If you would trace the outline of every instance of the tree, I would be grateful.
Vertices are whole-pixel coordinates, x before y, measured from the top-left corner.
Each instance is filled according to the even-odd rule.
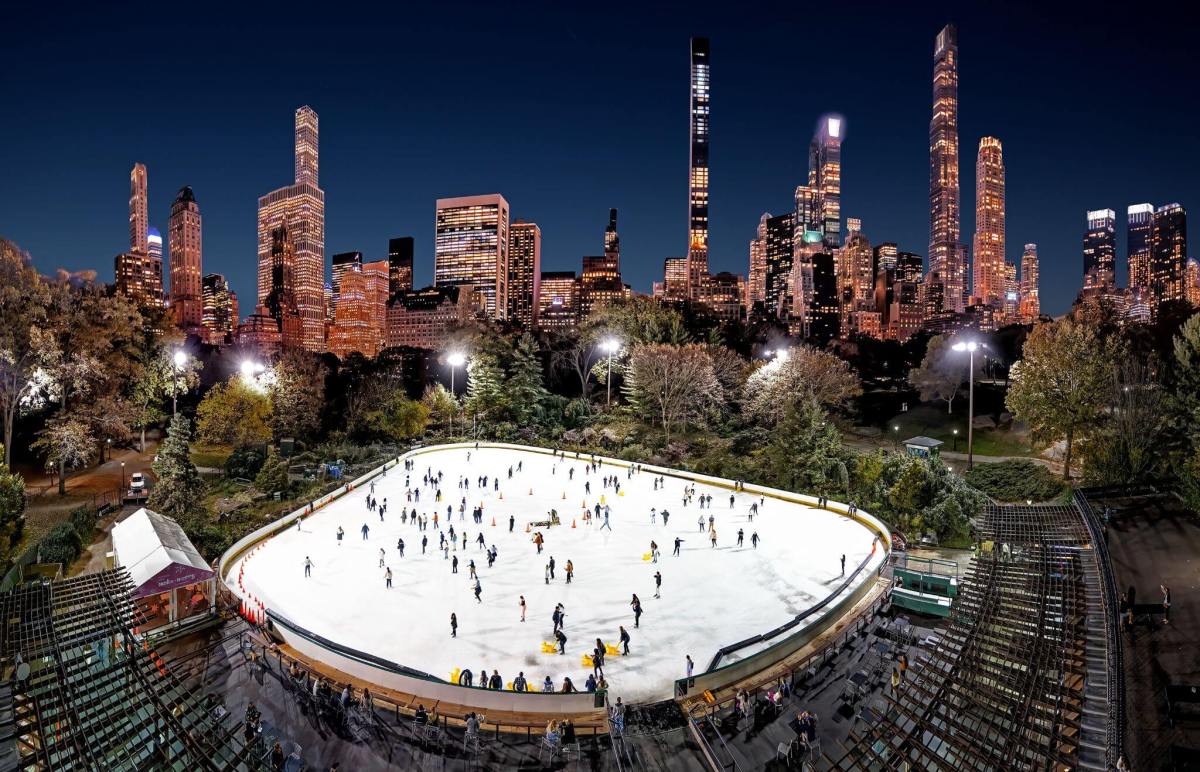
[[[1090,438],[1081,448],[1084,476],[1090,485],[1118,485],[1131,484],[1154,476],[1167,460],[1164,453],[1167,414],[1162,387],[1153,375],[1153,369],[1137,358],[1125,358],[1111,373],[1103,414]]]
[[[286,491],[289,485],[289,481],[287,464],[273,446],[268,448],[267,456],[254,481],[255,487],[264,493],[269,494]]]
[[[372,430],[392,440],[400,441],[412,439],[423,435],[429,423],[431,408],[423,402],[408,399],[402,389],[396,389],[388,399],[382,403],[378,409],[367,414],[367,422]]]
[[[833,354],[807,345],[801,345],[788,350],[787,358],[779,357],[759,367],[746,379],[745,390],[746,413],[762,425],[770,426],[780,421],[789,407],[800,403],[811,397],[825,410],[843,409],[854,398],[861,394],[862,389],[858,379],[846,362]]]
[[[274,376],[270,389],[270,398],[273,409],[270,422],[276,440],[288,437],[310,440],[316,436],[321,427],[321,413],[325,406],[325,384],[326,370],[319,360],[307,352],[287,351],[274,366]]]
[[[1065,318],[1055,322],[1037,324],[1025,342],[1022,359],[1011,368],[1011,385],[1006,398],[1006,406],[1018,418],[1030,426],[1036,438],[1048,441],[1065,436],[1064,479],[1070,480],[1073,442],[1093,428],[1102,417],[1115,363],[1119,352],[1115,339],[1100,339],[1092,327]]]
[[[687,329],[683,315],[677,310],[651,297],[636,296],[627,300],[615,301],[595,310],[581,327],[581,337],[593,343],[608,337],[615,337],[625,346],[631,348],[639,344],[667,344],[680,346],[693,340]]]
[[[192,436],[192,423],[182,414],[176,414],[170,421],[166,438],[158,449],[158,454],[152,468],[156,477],[156,483],[150,494],[147,504],[152,510],[182,522],[187,519],[204,515],[203,501],[204,485],[190,457],[190,443]]]
[[[34,442],[32,447],[45,453],[48,466],[56,467],[58,471],[58,493],[65,496],[65,479],[68,469],[82,465],[90,459],[95,448],[95,440],[88,422],[79,417],[69,415],[57,414],[48,421],[38,433],[38,439]]]
[[[803,394],[799,399],[787,405],[783,415],[773,430],[771,441],[762,454],[765,470],[775,483],[790,490],[823,493],[847,489],[848,475],[840,435],[813,394]]]
[[[23,529],[26,502],[24,479],[19,475],[11,472],[7,464],[0,461],[0,565],[7,565],[11,556],[11,549]]]
[[[952,337],[948,335],[937,335],[929,340],[925,356],[920,366],[909,373],[909,381],[919,392],[920,400],[925,401],[943,400],[947,402],[948,413],[952,413],[952,404],[961,386],[968,376],[969,360],[952,351]],[[981,373],[982,357],[977,357],[976,362],[976,376]]]
[[[3,461],[5,465],[11,464],[12,434],[17,415],[38,386],[38,358],[34,345],[32,331],[44,324],[49,296],[49,287],[33,267],[29,255],[12,242],[0,238],[0,420],[3,426],[3,436],[0,441],[4,448]]]
[[[272,411],[270,398],[244,383],[241,378],[233,378],[212,388],[198,406],[197,411],[198,439],[206,444],[227,445],[235,448],[268,441],[271,437],[269,423]]]
[[[526,333],[521,336],[514,350],[504,390],[511,404],[512,419],[520,426],[527,426],[541,417],[543,404],[548,394],[543,381],[542,368],[536,345],[531,335]]]
[[[508,396],[504,387],[504,374],[496,356],[488,351],[481,351],[474,354],[467,363],[468,385],[464,408],[467,412],[477,416],[482,416],[490,413],[499,414],[507,407]]]
[[[696,344],[677,346],[662,344],[647,344],[637,346],[631,351],[627,378],[623,388],[633,409],[644,418],[658,423],[663,427],[665,441],[669,444],[672,428],[683,428],[702,421],[711,407],[719,403],[721,396],[721,386],[714,373],[712,359],[703,346]]]
[[[439,383],[427,388],[421,400],[421,404],[427,409],[431,421],[438,430],[446,428],[453,419],[458,410],[458,402],[445,386]]]

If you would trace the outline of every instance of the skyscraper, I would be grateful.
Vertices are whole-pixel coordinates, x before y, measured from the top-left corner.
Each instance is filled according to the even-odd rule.
[[[793,271],[794,255],[793,237],[796,227],[796,216],[790,212],[783,215],[767,218],[765,232],[765,260],[766,264],[765,299],[767,309],[772,313],[779,314],[788,294]]]
[[[131,170],[130,181],[129,216],[130,238],[130,251],[136,253],[144,255],[148,253],[148,245],[147,240],[149,224],[148,217],[148,177],[146,167],[138,161]]]
[[[899,261],[899,251],[896,242],[885,242],[875,246],[873,250],[874,271],[895,271]]]
[[[954,25],[946,25],[936,37],[933,78],[933,106],[930,131],[930,211],[929,282],[942,286],[930,294],[940,306],[933,311],[963,311],[964,279],[963,250],[960,244],[960,212],[958,112],[958,61],[957,32]]]
[[[168,247],[169,253],[171,306],[174,312],[176,325],[185,331],[199,333],[202,327],[203,309],[202,278],[202,243],[201,216],[192,189],[186,186],[180,189],[172,205],[168,226]]]
[[[1037,244],[1030,243],[1024,245],[1020,269],[1020,310],[1019,314],[1021,323],[1030,324],[1036,322],[1040,314],[1039,284],[1039,269]]]
[[[1153,204],[1143,203],[1127,206],[1127,239],[1128,285],[1130,289],[1149,290],[1151,283],[1150,258],[1151,252],[1151,223],[1154,211]]]
[[[746,304],[749,309],[757,303],[766,303],[766,287],[768,271],[766,252],[768,223],[771,217],[770,213],[764,213],[760,218],[756,231],[756,237],[749,242],[749,265]]]
[[[609,213],[609,223],[605,230],[604,241],[604,253],[611,259],[617,261],[617,270],[619,271],[620,237],[617,228],[617,208],[610,208]]]
[[[574,329],[578,321],[578,283],[574,272],[544,272],[541,277],[538,301],[539,306],[538,321],[540,329],[559,332],[566,332]]]
[[[270,263],[271,267],[269,291],[264,305],[271,317],[275,319],[280,335],[280,344],[286,348],[300,348],[303,344],[302,328],[295,300],[295,282],[293,273],[295,265],[295,246],[285,225],[281,225],[271,231]]]
[[[228,286],[224,275],[213,273],[204,276],[202,280],[203,312],[202,323],[206,339],[213,344],[219,345],[231,341],[238,327],[238,307],[236,293]]]
[[[436,286],[460,286],[477,295],[488,317],[494,319],[507,318],[509,294],[509,205],[501,194],[486,195],[438,199],[435,220],[435,254],[434,277]]]
[[[331,258],[331,309],[336,314],[336,307],[340,292],[341,279],[347,271],[355,271],[360,269],[363,263],[363,254],[359,250],[334,254]]]
[[[325,196],[319,185],[318,116],[309,106],[303,106],[295,112],[294,131],[294,183],[266,194],[258,199],[258,300],[264,303],[272,290],[272,257],[273,231],[284,226],[292,249],[292,265],[288,273],[301,330],[300,346],[311,351],[323,351],[325,347],[325,304],[324,300],[325,252],[324,216]],[[285,331],[284,345],[290,345]]]
[[[600,256],[583,256],[579,287],[580,319],[586,319],[595,310],[622,298],[624,291],[620,270],[620,241],[617,229],[617,209],[610,209],[610,219],[604,235],[604,254]]]
[[[517,221],[510,228],[508,318],[518,323],[527,331],[537,328],[541,279],[541,229],[536,223]]]
[[[335,320],[329,331],[328,349],[331,353],[343,358],[354,351],[369,357],[375,357],[385,345],[387,329],[387,307],[389,280],[389,267],[386,261],[348,263],[339,283],[339,297],[335,307]]]
[[[688,259],[684,257],[669,257],[664,259],[664,297],[669,300],[679,300],[687,297],[688,267]]]
[[[1002,309],[1005,297],[1005,169],[1001,142],[993,137],[983,137],[979,144],[976,168],[976,201],[973,274],[974,294],[980,301],[998,311]]]
[[[158,277],[158,282],[161,288],[161,281],[163,261],[164,254],[163,249],[163,239],[159,231],[152,226],[147,229],[147,252],[149,260],[149,264],[151,272]]]
[[[840,314],[840,332],[843,337],[855,332],[865,334],[878,333],[879,324],[874,291],[874,256],[869,239],[861,232],[861,221],[856,218],[849,218],[847,226],[848,233],[845,244],[840,250],[835,265],[838,271]]]
[[[691,39],[690,94],[689,228],[689,237],[687,259],[687,296],[693,299],[699,298],[701,285],[708,272],[709,184],[710,79],[709,39],[697,37]],[[672,284],[668,279],[668,293]]]
[[[841,181],[841,145],[845,123],[839,115],[824,116],[819,123],[810,145],[808,186],[812,192],[814,209],[811,220],[804,223],[809,229],[821,232],[823,245],[831,249],[841,246],[840,205]]]
[[[1152,240],[1150,265],[1152,302],[1159,303],[1166,301],[1183,301],[1187,299],[1186,280],[1187,248],[1186,211],[1176,202],[1156,207],[1152,219]]]
[[[1109,209],[1087,211],[1087,228],[1083,244],[1083,268],[1084,276],[1083,289],[1086,294],[1108,293],[1115,288],[1115,212]]]
[[[133,300],[139,307],[162,306],[163,301],[161,236],[148,225],[148,181],[146,167],[140,163],[135,163],[130,175],[129,222],[130,236],[130,250],[116,256],[114,260],[114,283],[118,293]],[[157,238],[157,243],[151,243],[150,232]]]
[[[389,266],[389,293],[393,294],[403,291],[409,291],[413,290],[414,242],[412,237],[389,238],[388,262]]]

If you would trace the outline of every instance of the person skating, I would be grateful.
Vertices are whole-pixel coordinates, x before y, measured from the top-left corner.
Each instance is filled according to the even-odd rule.
[[[603,667],[606,650],[605,645],[600,638],[597,638],[593,654],[593,672],[602,676],[603,671]]]
[[[468,563],[469,575],[469,579],[478,579],[477,574],[476,567],[472,558]],[[457,555],[454,559],[457,560]]]
[[[760,539],[757,532],[753,532],[751,537],[751,541],[754,548],[757,549],[757,545]]]
[[[426,554],[426,549],[428,542],[428,536],[423,536],[421,541],[422,549],[422,554]]]
[[[385,571],[385,585],[386,589],[392,589],[392,570],[388,566]]]
[[[845,569],[846,555],[842,554],[840,559],[841,567],[841,575],[845,575]]]
[[[711,528],[709,533],[711,542],[711,546],[715,549],[717,541],[717,534],[715,528]]]
[[[535,532],[533,539],[537,549],[537,554],[541,555],[544,541],[544,538],[540,532]]]
[[[337,544],[340,548],[344,535],[343,527],[339,526],[336,533]]]
[[[657,543],[653,540],[651,540],[650,545],[650,551],[652,562],[657,563],[658,553]]]
[[[673,556],[680,556],[681,552],[681,546],[683,542],[683,539],[677,536],[674,541],[674,547]]]
[[[369,530],[369,526],[364,522],[361,529],[362,537],[363,541],[368,539]]]
[[[635,616],[635,628],[640,627],[640,617],[642,614],[642,605],[640,600],[635,593],[632,595],[631,607]]]
[[[705,525],[703,516],[699,516],[697,521],[698,523],[698,528],[699,532],[704,532],[704,525]]]
[[[456,615],[453,611],[450,616],[451,637],[456,639],[458,624]]]
[[[304,574],[306,578],[311,577],[311,571],[313,564],[310,557],[306,556],[304,566]]]
[[[572,581],[574,570],[572,561],[569,558],[565,566],[566,578],[566,583],[570,584]]]
[[[511,534],[514,530],[515,524],[515,516],[510,514],[509,523],[509,531]]]
[[[743,544],[744,534],[743,529],[739,528],[737,534],[737,546],[742,548]]]
[[[478,577],[475,582],[474,589],[474,593],[477,603],[481,603],[481,595],[482,589]]]
[[[654,576],[655,580],[655,584],[656,588],[654,598],[660,598],[661,586],[662,581],[661,572],[656,571]]]
[[[405,544],[403,538],[398,538],[397,547],[399,554],[400,558],[404,557]]]
[[[668,526],[669,517],[669,513],[665,508],[661,513],[661,515],[664,527]]]
[[[550,579],[550,568],[548,563],[544,567],[544,583],[548,586]]]
[[[565,646],[568,639],[564,632],[559,628],[555,633],[555,638],[558,644],[560,656],[561,655],[565,654]]]
[[[651,513],[651,523],[652,525],[656,523],[657,508],[652,508]]]
[[[456,574],[457,572],[459,560],[456,554],[452,559],[451,563],[452,569],[452,574]]]
[[[548,563],[550,579],[554,580],[555,576],[555,559],[551,555]]]
[[[623,648],[623,655],[629,655],[629,645],[631,638],[628,632],[623,626],[619,626],[619,641]]]
[[[528,686],[527,681],[522,671],[519,671],[519,673],[512,683],[513,691],[522,692],[526,692]]]
[[[380,548],[379,561],[378,567],[383,567],[385,562],[385,550],[382,548]]]
[[[563,627],[565,620],[565,610],[562,604],[560,603],[555,606],[552,615],[552,619],[554,626],[554,631],[557,632]]]
[[[522,594],[519,601],[520,613],[520,621],[525,623],[526,619],[526,615],[527,607],[526,600]]]
[[[686,677],[690,679],[693,677],[694,663],[692,659],[690,655],[686,655]]]
[[[600,530],[607,528],[611,531],[612,530],[610,525],[608,512],[606,509],[603,515],[603,523]]]

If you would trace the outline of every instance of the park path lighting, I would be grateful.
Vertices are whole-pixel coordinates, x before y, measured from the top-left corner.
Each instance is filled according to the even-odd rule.
[[[961,341],[953,344],[952,350],[958,352],[967,352],[969,357],[969,398],[968,421],[968,452],[967,471],[971,470],[973,466],[973,414],[974,360],[975,352],[982,348],[986,348],[986,344],[982,344],[973,340],[969,341]]]
[[[466,356],[460,352],[452,352],[445,358],[451,369],[451,395],[455,402],[455,406],[457,409],[457,398],[455,392],[455,370],[466,363]],[[451,436],[453,433],[453,423],[454,411],[452,411],[450,418],[450,428]]]
[[[953,437],[953,450],[957,452],[957,440],[959,432],[957,428],[952,429]]]
[[[611,387],[612,361],[613,355],[621,349],[621,345],[620,341],[614,338],[608,338],[601,343],[601,348],[607,352],[607,407],[611,409]]]
[[[125,461],[120,462],[121,474],[121,487],[119,491],[119,495],[123,498],[125,489]]]
[[[176,350],[173,355],[172,384],[172,415],[174,416],[177,411],[177,398],[179,370],[188,362],[188,355],[182,350]]]

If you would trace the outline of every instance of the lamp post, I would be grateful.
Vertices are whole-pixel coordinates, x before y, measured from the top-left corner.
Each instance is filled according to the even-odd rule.
[[[612,363],[613,354],[620,350],[621,342],[614,338],[608,338],[601,343],[601,347],[607,352],[607,407],[611,409],[611,385]]]
[[[898,424],[893,426],[893,440],[896,452],[899,453],[899,441],[898,439],[899,435],[900,427]]]
[[[967,470],[971,470],[973,466],[973,393],[974,353],[981,348],[986,348],[986,345],[973,341],[961,341],[953,344],[952,349],[957,352],[967,351],[969,359],[969,398],[968,431],[968,453]]]
[[[172,415],[176,415],[177,409],[178,373],[180,368],[187,363],[187,354],[181,350],[176,350],[173,355],[172,382]]]
[[[451,412],[450,423],[450,427],[451,435],[453,432],[453,419],[457,406],[457,399],[455,391],[455,370],[459,367],[464,365],[466,361],[465,355],[460,352],[452,352],[447,356],[446,360],[451,369],[451,395],[455,403],[455,410]]]
[[[957,428],[952,430],[953,436],[953,450],[956,451],[957,449],[957,439],[959,432]]]
[[[121,487],[119,491],[119,495],[122,501],[124,497],[125,485],[125,461],[120,462],[121,474]]]

